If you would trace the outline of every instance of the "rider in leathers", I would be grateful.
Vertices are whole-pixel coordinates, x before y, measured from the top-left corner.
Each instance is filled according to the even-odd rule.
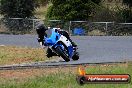
[[[39,24],[36,26],[36,30],[38,35],[38,41],[40,44],[40,45],[44,47],[45,45],[44,40],[44,36],[47,37],[46,30],[50,29],[48,28],[43,24]],[[73,46],[73,47],[77,47],[77,46],[71,39],[68,33],[68,32],[61,30],[59,29],[61,28],[56,28],[60,34],[64,35],[67,39],[69,39]],[[51,57],[55,55],[55,53],[52,53],[52,50],[51,51],[48,47],[47,52],[47,57]],[[51,56],[51,52],[52,54]]]

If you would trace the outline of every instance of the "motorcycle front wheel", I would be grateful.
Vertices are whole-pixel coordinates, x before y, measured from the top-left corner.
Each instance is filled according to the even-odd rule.
[[[62,51],[62,49],[59,45],[56,49],[57,53],[67,62],[71,61],[70,60],[68,56],[64,51],[63,49]]]

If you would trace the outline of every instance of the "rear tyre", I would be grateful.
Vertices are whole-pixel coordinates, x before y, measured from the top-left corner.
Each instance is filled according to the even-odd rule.
[[[70,60],[66,53],[64,52],[60,46],[59,45],[56,49],[57,53],[67,62],[71,61]]]
[[[72,58],[74,60],[78,60],[79,58],[79,53],[77,52],[76,51]]]

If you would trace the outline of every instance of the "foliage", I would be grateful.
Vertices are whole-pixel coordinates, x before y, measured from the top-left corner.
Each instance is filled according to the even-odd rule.
[[[117,20],[116,13],[115,11],[112,11],[107,8],[103,7],[100,8],[102,9],[97,10],[93,18],[94,18],[93,21],[97,21],[98,23],[98,21],[107,22],[112,22]]]
[[[37,2],[39,6],[44,6],[48,4],[49,0],[36,0],[36,2]]]
[[[14,19],[7,19],[10,18],[30,18],[34,16],[34,12],[36,5],[35,0],[1,0],[0,3],[1,3],[0,8],[0,13],[5,17],[4,22],[3,22],[9,31],[12,32],[14,31],[16,35],[18,33],[23,33],[21,32],[25,33],[25,29],[30,29],[30,31],[32,27],[32,23],[31,19],[30,21],[26,19],[23,20],[23,19],[18,20]]]
[[[91,17],[93,12],[95,11],[96,5],[95,3],[99,4],[98,0],[91,0],[93,1],[89,0],[82,0],[84,1],[80,0],[51,0],[51,1],[53,5],[49,7],[47,14],[47,18],[51,19],[55,19],[62,20],[60,19],[67,20],[87,20]]]
[[[129,7],[132,7],[132,0],[123,0],[123,3],[127,4]]]
[[[118,17],[120,22],[132,22],[132,11],[129,9],[119,9],[117,13]]]
[[[3,19],[2,20],[2,24],[4,24],[5,25],[7,29],[7,33],[12,34],[28,34],[32,32],[33,26],[33,21],[32,20],[24,19],[11,19],[5,18]]]
[[[102,1],[100,0],[90,0],[93,2],[97,4],[98,4]]]
[[[14,18],[12,17],[17,18],[24,18],[33,16],[33,12],[35,9],[35,2],[34,1],[36,0],[1,0],[1,4],[0,8],[1,12],[0,10],[1,14],[2,14],[6,17],[7,17]]]

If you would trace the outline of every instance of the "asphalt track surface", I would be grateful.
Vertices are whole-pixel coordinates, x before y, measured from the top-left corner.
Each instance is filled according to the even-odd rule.
[[[74,64],[81,64],[90,63],[88,64],[111,62],[117,62],[132,61],[132,36],[72,36],[74,37],[70,37],[78,44],[78,50],[80,54],[80,59],[77,61],[72,61],[72,60],[69,62],[65,62],[61,59],[55,61],[43,62],[35,63],[37,62],[30,63],[30,65],[57,65]],[[31,47],[36,48],[40,47],[37,41],[37,36],[35,35],[5,35],[1,34],[0,37],[0,45],[9,45],[27,47]]]

